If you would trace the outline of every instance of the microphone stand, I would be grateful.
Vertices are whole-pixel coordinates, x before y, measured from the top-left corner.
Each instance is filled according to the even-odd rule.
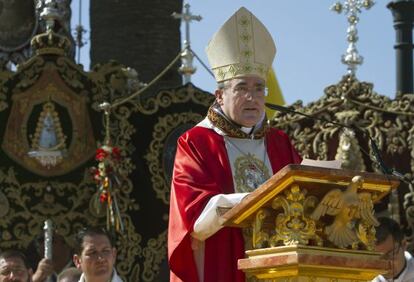
[[[265,103],[265,106],[273,110],[285,113],[290,113],[300,115],[308,118],[313,120],[317,120],[321,121],[325,123],[330,123],[337,126],[341,128],[348,128],[356,131],[361,133],[369,138],[369,144],[373,152],[375,159],[381,170],[383,174],[388,175],[392,175],[396,177],[403,182],[407,184],[411,184],[411,181],[401,173],[394,169],[387,167],[381,156],[381,154],[375,141],[369,134],[363,130],[355,126],[348,125],[337,122],[326,120],[328,119],[313,116],[306,114],[302,112],[296,111],[286,107],[274,104],[269,103]],[[369,154],[365,152],[369,158]]]

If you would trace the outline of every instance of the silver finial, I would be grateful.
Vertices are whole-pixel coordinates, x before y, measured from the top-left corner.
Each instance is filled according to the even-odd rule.
[[[348,66],[348,74],[355,75],[356,70],[358,65],[361,65],[363,62],[363,57],[359,55],[358,51],[356,47],[356,43],[358,40],[358,32],[356,26],[359,20],[358,14],[362,12],[361,9],[364,8],[368,10],[376,3],[372,0],[345,0],[343,4],[339,2],[337,2],[331,6],[331,10],[339,14],[343,12],[347,17],[349,25],[347,31],[347,40],[349,44],[345,54],[342,57],[342,62]]]
[[[185,10],[182,14],[174,12],[172,15],[175,19],[180,19],[185,22],[185,34],[184,47],[181,53],[181,58],[182,64],[179,69],[179,71],[183,76],[184,80],[184,84],[191,82],[191,75],[195,73],[196,69],[193,65],[193,60],[194,56],[191,50],[190,45],[190,22],[194,20],[201,21],[202,17],[199,15],[192,15],[190,12],[190,6],[188,3],[184,5]]]
[[[45,0],[45,5],[41,13],[40,12],[40,16],[46,23],[46,27],[47,31],[53,31],[55,25],[55,21],[59,20],[63,17],[62,16],[59,12],[56,1],[54,0]]]

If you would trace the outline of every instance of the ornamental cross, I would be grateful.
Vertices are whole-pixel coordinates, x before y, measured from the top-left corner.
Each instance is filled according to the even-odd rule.
[[[188,3],[184,5],[185,10],[182,14],[174,12],[172,15],[175,19],[180,19],[185,22],[185,34],[184,47],[181,53],[182,64],[179,69],[180,73],[183,74],[184,80],[184,84],[191,82],[191,75],[195,73],[196,69],[192,64],[194,56],[190,48],[190,23],[194,20],[201,21],[202,17],[199,15],[194,15],[190,13],[190,6]]]
[[[194,15],[190,13],[190,6],[188,3],[184,5],[185,11],[185,12],[181,14],[179,13],[174,12],[172,15],[175,19],[180,19],[185,22],[185,38],[184,45],[190,45],[190,22],[194,21],[192,20],[201,21],[202,19],[203,18],[199,15]]]
[[[348,65],[348,74],[355,75],[356,70],[358,65],[361,65],[363,62],[363,57],[359,55],[358,51],[356,47],[356,43],[358,40],[358,32],[356,26],[359,20],[358,14],[362,12],[362,8],[369,9],[376,3],[372,0],[345,0],[343,4],[338,2],[332,5],[331,10],[336,12],[339,14],[343,12],[347,17],[349,25],[347,31],[347,40],[349,44],[345,54],[342,57],[342,63]]]

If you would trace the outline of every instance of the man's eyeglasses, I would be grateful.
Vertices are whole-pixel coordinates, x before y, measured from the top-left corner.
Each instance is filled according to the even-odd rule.
[[[387,260],[391,260],[395,258],[395,256],[399,253],[401,246],[401,242],[398,242],[394,247],[394,248],[383,254],[382,258]]]
[[[231,89],[236,95],[240,96],[244,96],[249,93],[251,97],[262,97],[267,96],[268,91],[267,87],[263,86],[264,85],[259,85],[251,87],[250,87],[243,85],[237,85]]]

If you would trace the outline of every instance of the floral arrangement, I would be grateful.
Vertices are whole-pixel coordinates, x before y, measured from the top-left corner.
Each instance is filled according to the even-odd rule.
[[[92,171],[93,177],[98,186],[98,191],[97,196],[99,200],[95,201],[97,212],[100,213],[102,208],[106,208],[107,220],[107,229],[115,228],[116,231],[123,230],[123,226],[120,212],[116,196],[116,190],[121,184],[119,177],[120,174],[118,169],[122,161],[121,150],[117,147],[112,147],[108,145],[104,145],[96,150],[95,158],[98,163],[98,167],[92,167]]]

